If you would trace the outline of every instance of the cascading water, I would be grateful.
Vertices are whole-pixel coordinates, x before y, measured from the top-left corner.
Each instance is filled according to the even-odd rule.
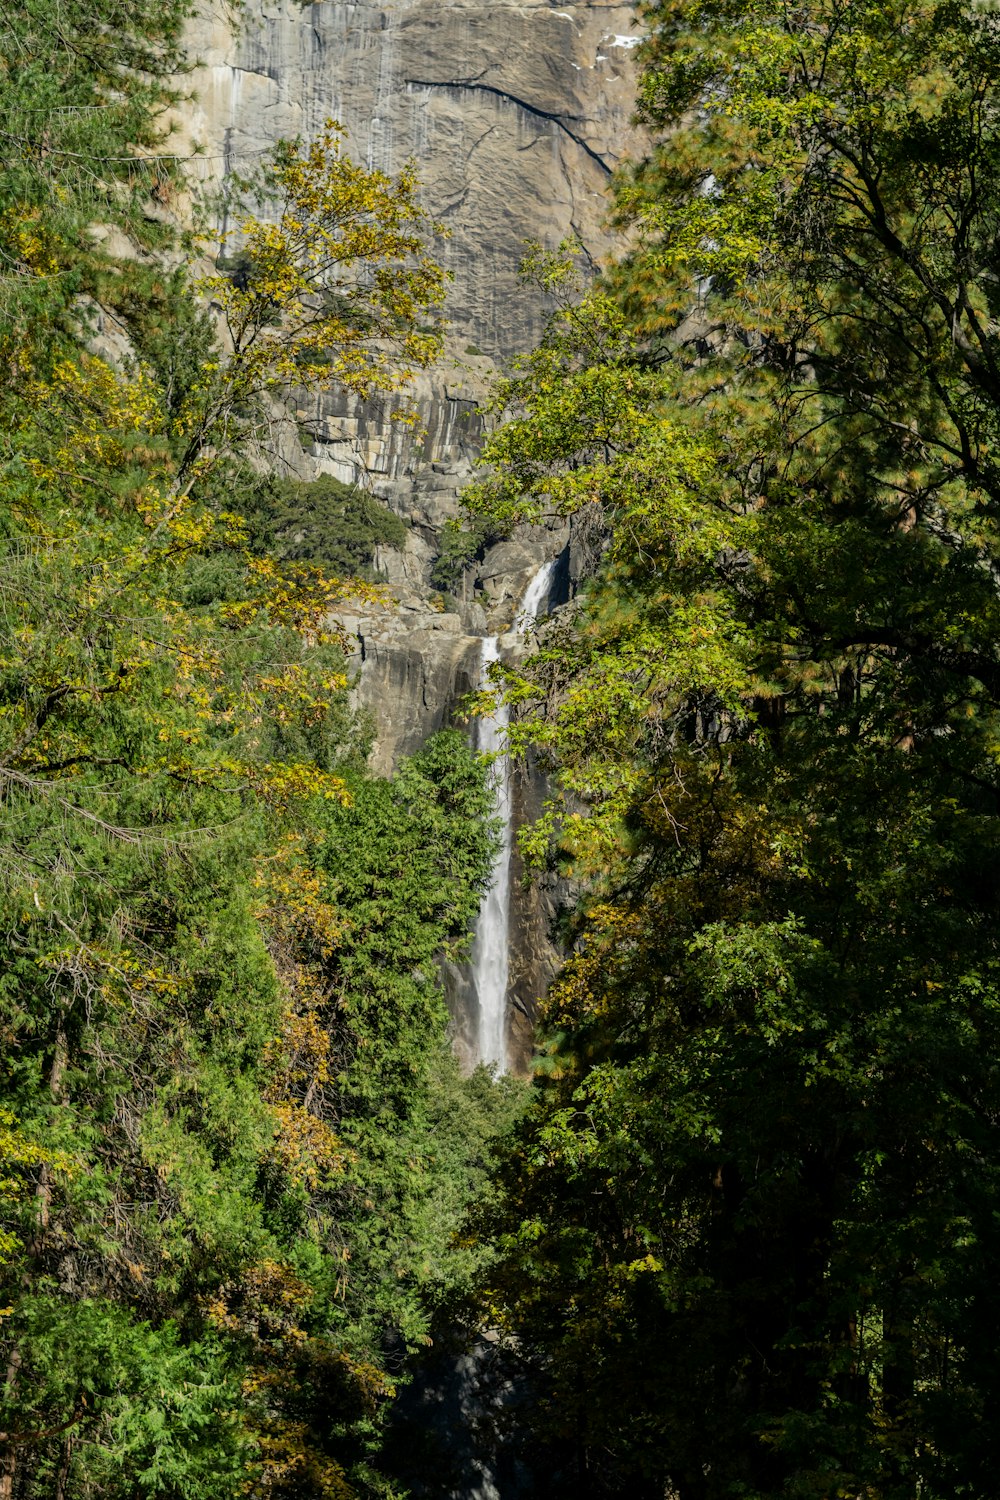
[[[480,722],[478,740],[479,750],[496,756],[493,765],[496,812],[502,823],[500,846],[495,856],[490,885],[482,900],[475,930],[472,953],[473,975],[478,1004],[478,1056],[480,1061],[496,1065],[501,1072],[506,1068],[506,997],[508,974],[508,939],[510,860],[512,844],[509,769],[504,743],[509,717],[506,705],[499,701],[493,714]],[[499,642],[496,636],[483,639],[481,654],[480,687],[489,688],[489,666],[499,659]]]
[[[509,765],[505,745],[509,716],[506,704],[499,700],[493,714],[479,722],[478,749],[494,756],[493,769],[497,814],[502,823],[501,844],[494,861],[490,887],[484,895],[476,924],[472,952],[473,976],[478,1005],[478,1060],[496,1066],[501,1073],[507,1068],[506,1005],[509,966],[508,929],[510,905],[510,865],[513,836]],[[546,562],[532,578],[514,622],[514,632],[524,635],[536,621],[552,590],[556,561]],[[481,651],[480,688],[490,688],[489,665],[499,660],[499,636],[484,638]]]

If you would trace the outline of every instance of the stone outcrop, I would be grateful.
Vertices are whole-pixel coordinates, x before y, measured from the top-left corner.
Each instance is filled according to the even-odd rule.
[[[412,525],[404,555],[380,557],[388,582],[426,593],[442,525],[458,512],[457,495],[468,479],[482,438],[481,405],[494,365],[534,345],[548,310],[542,293],[518,282],[516,269],[528,239],[552,246],[572,236],[595,265],[612,247],[604,225],[608,175],[636,139],[628,122],[634,99],[634,18],[632,6],[600,0],[363,0],[303,4],[298,0],[246,0],[237,10],[220,0],[205,0],[189,31],[192,71],[181,81],[189,96],[176,112],[175,150],[189,157],[192,190],[207,206],[230,174],[251,172],[278,139],[314,135],[329,117],[342,121],[354,157],[390,172],[415,159],[426,206],[450,233],[436,250],[453,277],[446,307],[452,327],[443,361],[419,377],[414,393],[422,435],[391,419],[392,399],[364,404],[334,394],[311,400],[293,413],[303,450],[284,448],[302,478],[325,472],[367,484]],[[487,569],[464,580],[466,599],[482,588],[487,609],[508,600],[533,544],[525,539],[516,565],[490,554]],[[535,557],[552,552],[550,540],[535,544]]]
[[[342,616],[343,624],[358,643],[355,666],[359,673],[357,696],[360,705],[370,711],[375,724],[375,743],[371,761],[373,771],[387,776],[401,757],[415,752],[426,737],[452,722],[461,701],[477,689],[480,638],[467,633],[460,615],[438,611],[413,599],[410,604],[388,604],[383,612],[368,611],[356,617]]]
[[[504,0],[357,0],[353,3],[247,0],[236,12],[220,0],[205,0],[188,37],[193,69],[181,82],[190,95],[176,113],[175,149],[189,158],[192,192],[208,209],[229,175],[250,173],[278,139],[314,135],[329,117],[342,121],[354,157],[392,173],[412,158],[417,164],[425,205],[449,232],[435,251],[452,276],[446,310],[452,328],[443,360],[418,378],[414,393],[421,434],[391,419],[393,399],[363,404],[333,394],[312,399],[294,414],[307,461],[290,456],[302,477],[325,472],[367,484],[413,525],[405,558],[382,558],[389,582],[427,590],[440,527],[458,512],[457,495],[470,476],[482,435],[480,407],[495,365],[534,345],[549,310],[542,292],[519,282],[516,270],[528,240],[550,247],[573,237],[593,265],[611,251],[605,224],[608,177],[635,139],[628,121],[634,98],[634,13],[629,5],[591,0],[521,3]]]

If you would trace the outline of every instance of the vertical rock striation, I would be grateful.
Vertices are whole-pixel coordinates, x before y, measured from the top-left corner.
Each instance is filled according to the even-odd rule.
[[[398,0],[398,4],[247,0],[237,15],[238,35],[218,0],[192,24],[190,54],[200,65],[189,81],[196,99],[184,109],[184,133],[205,150],[201,176],[217,183],[227,171],[248,169],[279,137],[310,136],[331,116],[346,125],[350,150],[368,163],[393,173],[412,157],[418,164],[427,206],[452,232],[442,257],[454,276],[449,312],[459,336],[496,359],[531,346],[540,330],[545,308],[516,284],[516,268],[527,238],[553,244],[573,234],[596,261],[610,248],[603,226],[608,178],[632,140],[634,18],[631,6],[594,0],[518,3],[507,0]]]

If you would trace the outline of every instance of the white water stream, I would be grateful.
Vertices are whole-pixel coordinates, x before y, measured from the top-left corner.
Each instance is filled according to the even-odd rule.
[[[506,1011],[509,963],[510,868],[513,834],[509,763],[505,746],[509,715],[506,704],[499,700],[493,714],[479,722],[478,749],[496,756],[493,767],[497,814],[502,822],[502,840],[494,862],[490,887],[483,897],[475,929],[472,951],[473,976],[478,1005],[478,1061],[496,1065],[499,1072],[507,1070]],[[532,627],[551,593],[556,564],[555,560],[545,563],[532,578],[514,622],[514,632],[524,634]],[[481,655],[480,688],[489,688],[489,665],[499,660],[499,636],[483,638]]]

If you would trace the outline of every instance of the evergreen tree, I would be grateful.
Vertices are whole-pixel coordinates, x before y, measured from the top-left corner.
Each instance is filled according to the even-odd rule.
[[[560,705],[518,731],[547,749],[568,796],[547,815],[562,859],[594,877],[572,958],[549,1003],[546,1078],[507,1171],[507,1208],[495,1227],[505,1254],[492,1293],[539,1379],[538,1430],[575,1493],[721,1497],[989,1495],[995,1470],[996,1310],[990,1266],[996,1255],[998,663],[995,420],[998,46],[992,16],[967,5],[670,4],[647,6],[643,110],[662,136],[617,194],[632,244],[595,293],[565,300],[542,346],[498,393],[510,416],[486,449],[494,469],[472,501],[503,521],[602,509],[611,539],[572,641],[555,640],[511,682],[516,700]],[[536,256],[533,270],[556,290],[567,282],[558,260]]]

